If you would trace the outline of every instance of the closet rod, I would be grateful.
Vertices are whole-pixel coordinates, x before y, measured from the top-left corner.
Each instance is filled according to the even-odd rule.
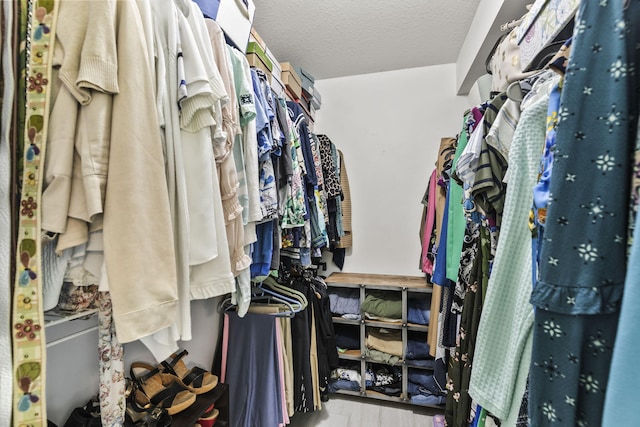
[[[47,349],[48,348],[63,343],[69,340],[74,339],[82,335],[98,330],[98,325],[85,329],[79,331],[61,338],[50,342],[46,344]]]

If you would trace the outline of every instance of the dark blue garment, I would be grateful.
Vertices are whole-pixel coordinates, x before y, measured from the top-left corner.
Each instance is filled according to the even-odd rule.
[[[410,400],[412,404],[425,405],[444,405],[446,402],[446,397],[442,396],[427,395],[421,394],[413,395]]]
[[[248,313],[241,319],[236,312],[226,314],[229,324],[228,347],[225,382],[233,386],[229,386],[229,406],[231,426],[236,427],[254,426],[259,427],[271,427],[276,426],[283,422],[282,415],[282,401],[280,393],[280,382],[277,340],[276,336],[277,318],[267,315]]]
[[[274,221],[272,220],[257,225],[256,228],[257,242],[254,244],[252,256],[252,263],[250,267],[251,278],[258,276],[267,276],[269,273],[271,265],[273,253],[273,235]]]
[[[331,380],[328,385],[329,393],[335,393],[339,390],[360,391],[360,385],[358,382],[341,379]]]
[[[437,385],[435,379],[433,375],[426,371],[420,371],[415,369],[409,371],[408,377],[408,381],[414,384],[427,390],[429,394],[438,395],[445,394],[443,390]]]
[[[424,360],[430,358],[429,350],[429,346],[425,339],[415,339],[409,338],[407,342],[406,355],[406,360],[414,360],[419,359]]]
[[[430,315],[430,300],[426,295],[426,294],[408,298],[408,309],[407,318],[408,322],[418,324],[425,325],[429,325]]]

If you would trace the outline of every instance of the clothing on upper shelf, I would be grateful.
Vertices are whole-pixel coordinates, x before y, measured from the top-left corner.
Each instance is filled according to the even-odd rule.
[[[402,302],[400,293],[396,292],[382,291],[373,290],[367,292],[364,302],[362,303],[361,310],[371,318],[402,319]]]
[[[351,314],[360,314],[360,309],[359,290],[355,289],[332,289],[329,295],[331,306],[331,312],[338,315]]]
[[[411,295],[408,299],[407,314],[407,322],[423,325],[428,325],[430,321],[430,311],[431,303],[430,298],[425,297],[421,296],[411,297]]]

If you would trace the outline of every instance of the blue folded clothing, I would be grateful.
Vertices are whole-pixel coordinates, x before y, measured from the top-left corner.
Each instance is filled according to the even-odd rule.
[[[424,368],[430,370],[434,370],[436,366],[436,361],[433,359],[421,359],[411,360],[407,359],[407,364],[413,366]]]
[[[405,359],[410,360],[420,359],[425,360],[431,358],[429,351],[430,349],[428,344],[426,341],[426,334],[410,334],[408,337]]]
[[[332,313],[340,315],[349,314],[360,314],[360,308],[359,289],[332,289],[329,294],[330,304],[330,309]]]
[[[446,401],[446,396],[441,396],[427,395],[419,394],[411,397],[411,403],[415,404],[428,405],[445,405]]]
[[[328,385],[328,393],[335,393],[339,390],[360,391],[360,385],[358,382],[340,379],[336,380],[331,380]]]
[[[429,325],[430,315],[430,300],[426,293],[424,296],[415,297],[408,300],[408,307],[407,318],[408,322],[418,324],[425,325]]]
[[[408,378],[409,384],[413,384],[428,391],[428,395],[429,394],[439,395],[444,393],[436,383],[433,375],[425,372],[421,372],[417,370],[409,370]],[[421,390],[417,392],[422,393]]]

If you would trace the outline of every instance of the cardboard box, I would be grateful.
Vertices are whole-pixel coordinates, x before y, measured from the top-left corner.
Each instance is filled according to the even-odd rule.
[[[314,85],[315,79],[310,73],[303,69],[297,66],[296,70],[301,78],[301,84],[303,91],[307,92],[309,95],[313,96],[314,92]]]
[[[322,101],[321,99],[321,95],[320,94],[316,88],[314,88],[314,93],[312,98],[311,99],[311,104],[316,110],[319,109],[320,109]]]
[[[248,62],[251,67],[254,67],[261,70],[271,79],[271,72],[268,67],[262,60],[259,55],[258,55],[254,53],[247,53],[246,56]]]
[[[270,75],[273,68],[273,64],[259,44],[255,42],[250,42],[247,47],[247,52],[246,56],[248,61],[251,66],[258,68],[262,70],[267,74]]]
[[[250,36],[249,41],[252,42],[256,42],[261,47],[263,51],[266,51],[267,47],[266,43],[264,41],[260,35],[258,33],[255,28],[252,27],[250,32]]]
[[[282,70],[282,81],[291,94],[294,99],[297,100],[302,96],[302,90],[301,79],[290,62],[284,62],[280,63]]]

